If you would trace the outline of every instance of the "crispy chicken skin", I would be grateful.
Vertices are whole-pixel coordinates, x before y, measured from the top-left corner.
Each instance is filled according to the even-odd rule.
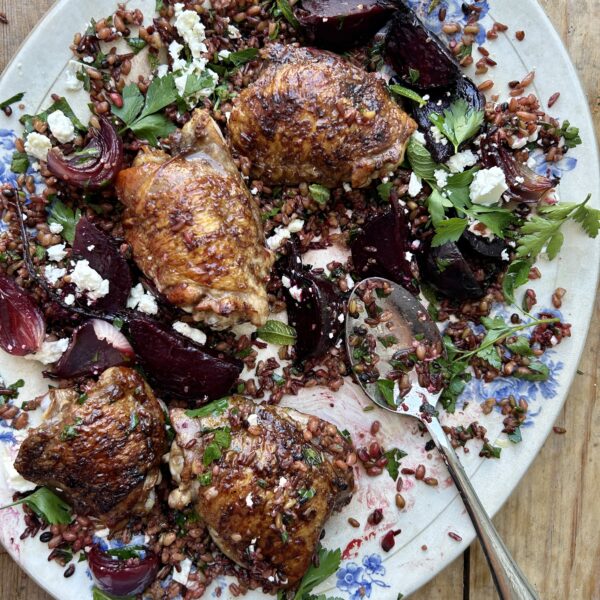
[[[144,149],[136,158],[132,167],[119,173],[116,185],[118,196],[126,207],[123,218],[125,237],[132,247],[134,259],[139,267],[169,302],[193,314],[194,318],[216,328],[222,328],[247,320],[258,326],[265,323],[268,313],[266,282],[275,256],[264,246],[264,236],[258,206],[239,174],[216,124],[205,110],[196,110],[179,135],[173,158],[160,150]]]
[[[164,413],[151,389],[136,371],[121,366],[105,370],[83,403],[78,403],[79,395],[73,390],[58,390],[61,402],[42,425],[32,430],[21,445],[15,464],[16,470],[25,478],[39,485],[47,485],[62,491],[77,513],[98,518],[111,528],[123,522],[133,514],[145,512],[148,508],[150,493],[158,479],[160,461],[167,448]]]
[[[251,174],[269,184],[318,183],[331,188],[350,181],[353,187],[364,187],[372,180],[393,171],[402,162],[408,140],[417,125],[390,97],[382,80],[376,75],[365,71],[335,54],[317,49],[274,44],[265,50],[267,65],[257,81],[243,91],[235,102],[228,124],[229,135],[233,148],[251,161]]]
[[[334,509],[338,510],[350,501],[354,484],[352,468],[345,465],[345,461],[352,448],[332,424],[291,409],[266,405],[256,405],[253,401],[237,396],[224,401],[226,406],[205,417],[188,417],[183,409],[175,408],[169,412],[176,435],[170,457],[171,472],[181,487],[170,494],[169,503],[173,508],[182,508],[193,499],[197,512],[207,524],[214,541],[227,556],[250,571],[251,576],[262,581],[271,588],[290,588],[296,586],[310,565],[325,523]],[[225,427],[229,428],[231,439],[229,447],[221,449],[221,457],[207,465],[207,455],[215,444],[215,436]],[[312,431],[312,439],[306,442],[304,430]]]

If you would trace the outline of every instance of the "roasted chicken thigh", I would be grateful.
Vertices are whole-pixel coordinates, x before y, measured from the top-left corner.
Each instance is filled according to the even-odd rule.
[[[159,463],[167,448],[164,413],[153,392],[137,372],[126,367],[114,367],[105,371],[88,394],[82,397],[73,390],[50,390],[53,403],[47,419],[42,425],[32,430],[21,445],[15,464],[16,470],[28,481],[60,489],[79,514],[95,517],[112,527],[128,519],[131,515],[145,512],[153,505],[149,494],[159,478]]]
[[[352,448],[332,424],[291,409],[258,404],[241,397],[233,397],[205,406],[200,417],[189,417],[183,409],[171,409],[170,418],[177,435],[170,454],[171,473],[180,486],[168,499],[171,507],[180,509],[193,500],[197,512],[206,523],[215,542],[228,557],[250,571],[251,576],[275,588],[290,588],[296,585],[309,567],[325,523],[333,511],[341,508],[350,501],[354,484],[352,469],[345,461]]]
[[[136,158],[132,167],[119,173],[116,185],[118,196],[126,207],[123,219],[126,240],[132,245],[134,261],[169,302],[193,314],[194,318],[216,328],[222,328],[247,320],[258,326],[265,323],[268,311],[266,284],[274,256],[264,245],[264,236],[258,206],[239,174],[216,124],[205,110],[196,110],[179,135],[173,158],[163,151],[145,148]]]
[[[417,124],[391,99],[382,80],[375,74],[367,72],[337,55],[318,49],[275,44],[265,50],[266,66],[259,79],[239,94],[230,116],[228,128],[232,145],[238,153],[251,160],[251,175],[269,184],[318,183],[332,188],[348,181],[355,187],[364,187],[373,179],[390,173],[402,162],[407,142]]]

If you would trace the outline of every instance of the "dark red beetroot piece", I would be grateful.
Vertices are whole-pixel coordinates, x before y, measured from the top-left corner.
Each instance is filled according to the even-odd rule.
[[[481,140],[481,158],[484,168],[490,168],[497,166],[503,170],[509,187],[508,193],[513,200],[532,203],[537,202],[551,189],[557,185],[558,181],[537,174],[523,163],[517,160],[504,141],[500,136],[500,132],[496,130],[491,132]]]
[[[132,314],[128,319],[129,336],[135,352],[147,375],[150,382],[159,390],[181,399],[212,400],[227,395],[242,370],[243,365],[240,361],[199,345],[152,319]]]
[[[333,284],[329,281],[318,275],[292,268],[283,275],[289,279],[290,287],[284,287],[289,324],[295,328],[297,333],[295,348],[297,360],[304,360],[321,356],[330,348],[334,346],[341,334],[344,326],[344,306]]]
[[[54,370],[47,375],[58,378],[74,378],[86,376],[97,376],[110,367],[128,364],[135,360],[133,349],[123,334],[108,322],[97,319],[92,319],[75,330],[67,349],[54,368]]]
[[[412,116],[417,122],[426,139],[426,146],[436,163],[445,163],[454,153],[454,146],[447,140],[446,144],[436,142],[431,130],[433,124],[430,119],[431,115],[436,113],[441,114],[455,101],[463,98],[474,111],[483,111],[485,106],[485,98],[470,79],[462,76],[455,85],[430,92],[428,103],[421,108],[417,103],[411,102]],[[468,140],[463,146],[468,144]]]
[[[300,9],[296,9],[296,15],[306,34],[307,39],[312,43],[321,46],[339,48],[353,46],[369,38],[374,34],[384,25],[395,10],[395,6],[383,0],[304,0]]]
[[[0,347],[11,355],[22,356],[36,352],[43,342],[45,334],[45,320],[41,311],[27,292],[17,285],[13,279],[4,275],[0,274]]]
[[[385,41],[385,51],[384,55],[386,62],[390,64],[404,83],[423,91],[429,91],[434,88],[447,87],[455,83],[461,76],[459,64],[448,50],[445,45],[436,35],[429,31],[414,12],[402,2],[397,2],[397,11],[393,17]]]
[[[392,203],[392,209],[388,212],[372,219],[365,224],[358,233],[351,245],[352,260],[356,271],[360,278],[373,277],[381,277],[390,279],[414,293],[418,293],[415,278],[412,272],[410,263],[406,258],[406,253],[409,249],[408,238],[408,227],[403,209],[397,201]]]
[[[119,559],[111,556],[101,550],[98,546],[94,544],[87,556],[89,567],[96,585],[100,589],[109,594],[120,597],[137,595],[142,593],[152,582],[155,578],[159,568],[159,560],[157,554],[147,551],[144,558]]]
[[[428,248],[424,254],[420,255],[419,264],[421,275],[424,281],[428,282],[439,292],[450,299],[463,300],[481,298],[484,294],[484,290],[481,284],[476,278],[467,261],[455,243],[448,243],[441,246]]]
[[[94,302],[94,309],[110,312],[114,312],[125,308],[132,285],[132,279],[129,265],[117,248],[113,239],[84,217],[81,217],[76,227],[73,245],[73,251],[75,255],[88,260],[90,267],[97,271],[102,277],[110,282],[108,294]]]
[[[56,148],[48,152],[47,165],[50,172],[63,182],[76,187],[91,190],[104,188],[113,181],[121,168],[123,160],[123,151],[122,140],[108,118],[99,115],[100,130],[91,129],[91,140],[83,150],[66,157]]]

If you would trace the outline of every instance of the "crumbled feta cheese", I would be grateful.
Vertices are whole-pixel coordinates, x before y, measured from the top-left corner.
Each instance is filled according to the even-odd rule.
[[[410,262],[412,259],[414,255],[409,251],[405,251],[405,260]]]
[[[278,483],[278,487],[282,488],[286,485],[288,481],[285,477],[281,476]]]
[[[301,302],[302,298],[302,289],[294,285],[290,289],[289,287],[289,292],[292,298],[298,302]]]
[[[65,247],[65,243],[61,244],[58,244],[48,247],[46,251],[47,252],[47,256],[50,261],[58,262],[62,260],[67,254]]]
[[[84,82],[76,77],[77,75],[83,67],[81,64],[74,60],[70,60],[65,71],[64,80],[66,90],[77,91],[83,89]]]
[[[417,176],[414,172],[412,172],[410,178],[408,189],[408,193],[410,197],[416,197],[421,191],[423,187],[421,180],[421,178]]]
[[[44,269],[44,276],[49,283],[53,285],[66,274],[66,268],[58,268],[51,265],[46,265]]]
[[[49,138],[36,132],[31,132],[27,137],[25,141],[25,152],[36,159],[46,161],[48,152],[51,149],[52,145]]]
[[[348,182],[343,182],[343,188],[345,192],[350,192],[352,191],[352,187],[350,183]]]
[[[535,142],[538,140],[540,129],[541,131],[541,126],[538,126],[533,133],[528,136],[527,141],[530,142]]]
[[[476,172],[470,187],[470,198],[473,203],[488,206],[494,205],[499,203],[503,194],[508,188],[504,173],[501,168],[495,166],[489,169],[484,169]]]
[[[63,302],[67,305],[73,305],[75,300],[75,296],[72,294],[68,294],[68,295],[64,297]]]
[[[57,362],[67,349],[69,342],[69,338],[65,338],[55,341],[44,341],[39,350],[35,353],[23,357],[29,360],[34,360],[45,364],[49,364]]]
[[[266,241],[267,246],[272,250],[278,249],[287,239],[291,238],[291,233],[288,228],[277,227],[274,232],[274,235],[270,236]]]
[[[282,285],[286,288],[290,288],[292,284],[291,285],[291,280],[286,276],[285,275],[281,277]]]
[[[252,414],[250,414],[247,419],[249,426],[254,427],[258,425],[258,415],[254,413]]]
[[[227,59],[231,53],[229,50],[223,49],[218,52],[218,58],[222,60]]]
[[[434,125],[430,127],[430,131],[433,137],[435,143],[445,146],[448,144],[448,140],[440,130],[437,126]]]
[[[191,339],[202,346],[206,341],[207,337],[205,333],[198,329],[192,327],[188,324],[180,321],[177,321],[172,324],[173,329],[182,335]]]
[[[304,225],[304,221],[300,219],[295,219],[289,223],[287,227],[290,232],[292,233],[296,233],[302,230],[302,229]]]
[[[181,2],[174,5],[175,17],[174,26],[187,45],[193,58],[201,58],[202,54],[208,51],[204,41],[206,38],[204,25],[203,25],[197,12],[190,10],[184,10],[184,6]]]
[[[447,172],[441,169],[437,169],[434,171],[434,175],[436,182],[436,183],[439,187],[443,189],[447,184],[448,178],[449,176]]]
[[[63,144],[72,141],[75,137],[75,130],[73,122],[60,110],[56,110],[49,114],[47,118],[47,122],[52,135],[56,138],[59,143]]]
[[[170,43],[168,50],[168,52],[174,64],[180,59],[180,54],[183,49],[184,51],[184,46],[175,40]]]
[[[423,133],[417,130],[416,129],[412,135],[412,138],[418,143],[425,145],[426,143],[426,139]]]
[[[169,70],[169,68],[167,64],[162,64],[157,67],[156,74],[156,78],[161,78],[167,75]]]
[[[9,489],[14,491],[23,493],[34,490],[37,486],[33,483],[23,478],[16,470],[14,466],[14,458],[11,453],[11,448],[9,444],[0,444],[0,463],[4,471],[4,479]]]
[[[90,64],[94,62],[94,58],[91,56],[86,56],[82,59],[84,63]]]
[[[254,505],[252,496],[252,492],[251,492],[246,496],[245,501],[246,506],[252,508]]]
[[[60,234],[63,230],[63,226],[60,224],[55,222],[51,222],[50,224],[49,222],[49,231],[53,234]]]
[[[527,161],[526,166],[532,170],[535,170],[537,164],[534,158],[533,157],[529,157]]]
[[[513,149],[520,149],[526,146],[528,141],[527,138],[521,138],[514,136],[510,146]]]
[[[241,34],[238,28],[230,24],[229,24],[227,28],[227,34],[230,39],[237,39],[241,38]]]
[[[516,182],[520,184],[523,184],[525,182],[525,178],[521,176],[516,176],[515,179]]]
[[[186,558],[180,562],[180,572],[174,567],[172,574],[172,579],[181,585],[186,586],[188,581],[190,572],[191,571],[192,561],[188,558]]]
[[[349,290],[353,289],[355,285],[355,283],[351,275],[347,273],[346,276],[346,283],[348,287]]]
[[[145,291],[141,283],[139,283],[131,289],[127,304],[127,308],[135,309],[143,313],[153,315],[158,313],[158,307],[155,297],[151,294]]]
[[[467,230],[477,236],[486,238],[492,240],[495,236],[491,230],[486,225],[481,222],[477,220],[472,220]]]
[[[506,248],[502,250],[501,255],[501,259],[504,261],[509,261],[510,259],[508,252],[508,251]]]
[[[460,152],[451,157],[446,163],[448,167],[452,173],[459,173],[463,172],[466,168],[475,165],[477,162],[477,157],[471,150],[467,149],[467,150]]]
[[[89,261],[84,259],[76,262],[75,267],[70,276],[71,282],[75,284],[80,294],[86,293],[90,300],[96,300],[107,295],[109,291],[110,284],[108,280],[102,278],[100,274],[89,266]]]
[[[338,316],[338,321],[341,323],[343,323],[345,319],[345,317],[343,313],[340,313]]]

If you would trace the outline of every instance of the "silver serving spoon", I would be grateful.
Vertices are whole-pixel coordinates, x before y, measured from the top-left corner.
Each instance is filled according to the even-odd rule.
[[[486,557],[501,600],[534,600],[540,598],[515,562],[502,540],[477,495],[459,459],[435,414],[435,406],[442,392],[433,393],[420,385],[417,377],[413,374],[410,391],[401,396],[399,383],[384,389],[375,382],[369,382],[369,365],[365,364],[364,357],[368,342],[365,333],[370,336],[371,347],[376,339],[375,353],[381,358],[376,365],[379,374],[378,378],[383,378],[393,367],[388,363],[400,360],[409,353],[437,355],[444,353],[440,332],[426,310],[415,297],[402,287],[388,280],[380,278],[370,278],[362,281],[354,289],[348,301],[348,315],[346,321],[346,343],[349,357],[361,386],[370,399],[380,407],[391,412],[416,418],[425,426],[443,458],[467,509]],[[371,324],[365,322],[369,315],[359,292],[367,288],[362,286],[380,286],[370,292],[371,299],[366,295],[367,305],[371,306]],[[373,320],[374,315],[384,316],[381,323],[378,318]]]

